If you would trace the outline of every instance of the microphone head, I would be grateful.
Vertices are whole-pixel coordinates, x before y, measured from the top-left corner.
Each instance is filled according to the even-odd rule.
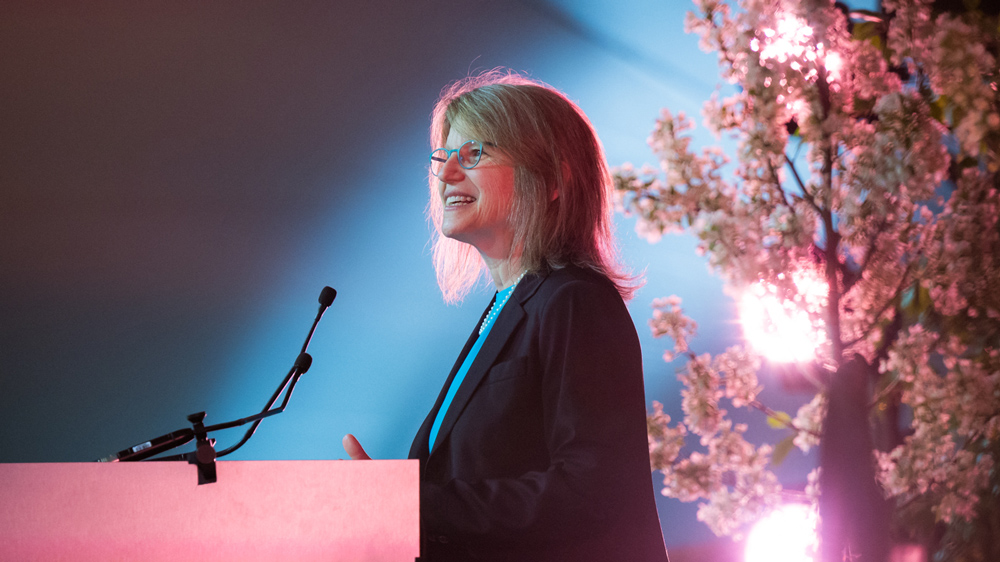
[[[294,366],[299,370],[299,374],[303,374],[308,371],[311,366],[313,360],[311,356],[307,353],[303,352],[296,359]]]
[[[319,303],[325,308],[330,306],[334,300],[337,294],[336,290],[328,286],[323,288],[319,297]]]

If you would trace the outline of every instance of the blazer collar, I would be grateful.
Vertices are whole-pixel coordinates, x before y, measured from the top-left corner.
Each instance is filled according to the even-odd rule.
[[[529,300],[548,276],[549,272],[543,272],[538,274],[525,275],[519,283],[511,297],[511,299],[523,304]]]
[[[452,401],[439,429],[434,445],[433,451],[437,451],[440,444],[446,439],[471,398],[477,390],[484,377],[526,315],[523,306],[535,293],[549,273],[539,273],[525,276],[519,283],[498,317]],[[450,386],[458,367],[464,359],[471,345],[467,346],[458,360],[446,387]],[[435,416],[441,401],[440,397],[432,412]],[[473,336],[477,336],[479,326],[477,323]],[[469,341],[476,341],[472,336]]]

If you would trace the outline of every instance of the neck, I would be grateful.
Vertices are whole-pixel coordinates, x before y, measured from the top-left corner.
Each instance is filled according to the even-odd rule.
[[[510,287],[518,280],[524,271],[521,266],[519,256],[517,257],[500,260],[491,260],[484,257],[497,291],[501,291]]]

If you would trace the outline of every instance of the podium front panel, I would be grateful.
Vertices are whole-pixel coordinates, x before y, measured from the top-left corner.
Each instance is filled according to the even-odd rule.
[[[217,461],[218,482],[198,486],[196,466],[180,462],[0,464],[0,559],[26,561],[194,560],[247,561],[261,560],[412,561],[419,555],[419,475],[418,460],[392,461]]]

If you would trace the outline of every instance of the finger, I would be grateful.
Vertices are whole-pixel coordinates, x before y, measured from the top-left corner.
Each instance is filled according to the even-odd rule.
[[[344,436],[342,443],[345,450],[351,458],[353,460],[370,460],[370,458],[354,435],[348,434]]]

